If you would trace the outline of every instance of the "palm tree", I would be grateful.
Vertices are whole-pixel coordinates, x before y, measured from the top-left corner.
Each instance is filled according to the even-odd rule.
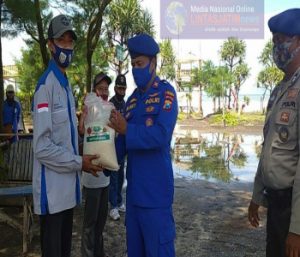
[[[112,68],[119,74],[128,66],[126,60],[128,59],[127,44],[128,38],[132,37],[135,34],[145,32],[151,35],[155,34],[154,33],[154,25],[153,20],[151,14],[147,11],[143,10],[141,6],[139,1],[135,0],[114,0],[111,5],[108,12],[108,21],[106,24],[106,31],[110,44],[111,48],[119,48],[119,51],[123,51],[124,58],[115,59],[111,60]]]

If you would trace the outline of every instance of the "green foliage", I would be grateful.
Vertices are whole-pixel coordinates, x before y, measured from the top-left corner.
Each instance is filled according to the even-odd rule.
[[[244,63],[246,52],[246,45],[244,41],[237,38],[231,37],[225,41],[221,47],[221,52],[220,50],[221,58],[227,67],[228,67],[233,79],[232,83],[234,84],[234,89],[229,88],[228,98],[229,98],[228,106],[231,106],[231,91],[235,92],[236,98],[235,107],[237,111],[238,107],[239,97],[239,92],[242,85],[245,81],[249,75],[250,70],[247,64]]]
[[[179,112],[178,115],[177,120],[180,121],[184,120],[186,118],[186,114],[182,112]]]
[[[224,116],[221,114],[215,115],[212,121],[215,124],[222,124],[225,119],[225,124],[229,126],[234,126],[238,125],[238,120],[239,118],[237,113],[233,112],[225,112]]]
[[[267,67],[271,67],[276,65],[275,64],[272,55],[273,48],[273,44],[272,40],[269,40],[266,44],[261,54],[258,58],[260,63]]]
[[[213,178],[217,179],[224,182],[229,182],[233,176],[231,172],[229,170],[226,165],[226,163],[222,155],[222,147],[219,145],[215,145],[211,146],[207,146],[204,148],[205,154],[205,156],[199,157],[197,156],[192,158],[192,164],[189,169],[193,172],[200,172],[202,176],[204,176],[206,179]]]
[[[33,28],[36,21],[36,19],[34,11],[35,10],[33,1],[29,0],[4,0],[5,6],[5,10],[3,11],[4,17],[3,23],[4,27],[2,32],[4,37],[15,37],[19,34],[25,30],[24,25],[24,24],[28,24],[28,28],[32,29]],[[36,36],[36,31],[35,34]]]
[[[154,23],[151,15],[148,11],[143,9],[139,0],[114,0],[110,5],[105,17],[104,16],[105,22],[105,30],[103,34],[107,34],[107,40],[109,45],[113,50],[114,54],[117,44],[124,48],[125,52],[125,57],[123,61],[115,59],[113,54],[109,60],[112,68],[117,73],[126,73],[128,68],[128,59],[127,42],[129,38],[136,34],[144,32],[153,35],[155,31],[154,30]]]
[[[265,117],[263,114],[259,113],[244,113],[240,115],[239,115],[235,112],[227,112],[226,111],[225,116],[226,125],[232,126],[241,125],[248,125],[248,126],[257,124],[262,125],[264,121]],[[223,115],[221,114],[216,114],[212,116],[211,116],[208,122],[212,125],[223,125]]]
[[[189,160],[190,156],[192,162],[189,167],[190,170],[195,173],[199,173],[207,179],[212,178],[225,182],[229,182],[234,177],[229,166],[233,163],[236,167],[241,168],[245,166],[247,162],[247,155],[239,144],[243,141],[243,137],[239,135],[235,135],[232,137],[225,134],[217,133],[212,139],[202,138],[200,143],[188,134],[183,138],[178,139],[175,144],[175,157],[177,162]]]
[[[208,81],[208,85],[206,86],[205,90],[208,95],[212,97],[221,97],[226,95],[226,91],[230,86],[230,85],[233,80],[232,74],[230,73],[229,69],[225,66],[217,66],[219,67],[214,67],[209,73]]]
[[[229,67],[230,71],[233,71],[233,67],[237,65],[242,63],[245,57],[246,51],[246,45],[244,41],[237,38],[231,37],[229,37],[223,44],[221,47],[220,55],[221,53],[221,58],[226,64]]]
[[[265,46],[261,54],[258,58],[260,63],[263,64],[264,68],[259,72],[257,82],[257,87],[265,89],[265,93],[264,91],[263,98],[264,98],[267,91],[271,92],[276,85],[283,79],[284,74],[281,70],[277,68],[273,59],[272,51],[273,47],[273,43],[270,39]]]
[[[211,60],[207,60],[209,61],[204,61],[202,65],[198,68],[194,68],[192,71],[191,75],[191,83],[194,85],[198,85],[202,88],[204,88],[211,84],[211,78],[216,75],[214,74],[216,73],[215,70],[216,68]]]
[[[246,105],[249,105],[250,101],[250,97],[246,96],[245,95],[243,100]]]
[[[25,113],[30,112],[31,106],[31,102],[35,89],[38,80],[44,70],[44,66],[41,58],[39,54],[39,44],[35,42],[32,42],[27,44],[28,48],[26,49],[21,49],[22,55],[21,60],[15,60],[19,75],[18,80],[20,92],[19,91],[18,96],[22,104],[22,108]]]
[[[160,54],[161,62],[159,74],[162,78],[169,80],[174,80],[175,78],[175,56],[170,39],[168,39],[163,41],[160,44]]]
[[[15,37],[19,35],[24,32],[29,36],[28,43],[37,42],[39,45],[40,54],[43,61],[44,67],[46,67],[49,61],[49,56],[47,52],[46,43],[46,34],[44,31],[49,21],[52,16],[52,12],[48,4],[49,4],[48,0],[34,0],[36,1],[28,0],[6,0],[5,4],[7,8],[7,19],[5,19],[6,28],[3,36],[10,37]]]
[[[243,63],[237,65],[233,71],[233,76],[235,81],[234,82],[236,91],[238,92],[239,91],[241,86],[246,80],[249,77],[250,73],[250,69],[247,64]]]

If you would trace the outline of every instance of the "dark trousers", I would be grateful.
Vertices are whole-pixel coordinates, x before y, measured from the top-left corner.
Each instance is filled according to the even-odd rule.
[[[117,171],[111,171],[110,179],[109,194],[109,200],[112,208],[116,208],[120,206],[122,203],[122,188],[124,180],[124,161],[123,161],[120,166],[120,169]]]
[[[172,211],[172,207],[160,208],[146,208],[130,205],[127,201],[126,210],[126,233],[128,257],[175,257],[175,247],[174,242],[176,233],[175,230],[175,224]]]
[[[73,209],[69,209],[58,213],[52,214],[40,215],[40,231],[41,243],[42,257],[70,257],[71,255],[72,226],[73,224]]]
[[[82,239],[82,257],[105,257],[103,239],[103,232],[107,217],[108,209],[108,187],[100,188],[89,188],[83,187],[85,198],[85,204],[84,217]]]
[[[267,222],[267,238],[266,257],[286,257],[285,252],[285,247],[286,240],[289,230],[290,221],[291,215],[292,188],[288,189],[282,190],[266,190],[266,195],[268,203]]]

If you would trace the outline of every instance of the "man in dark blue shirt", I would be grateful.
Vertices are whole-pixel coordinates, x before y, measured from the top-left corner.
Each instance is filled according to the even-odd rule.
[[[14,87],[11,84],[7,86],[6,91],[6,100],[4,101],[3,112],[3,123],[4,131],[7,133],[17,133],[18,131],[18,125],[20,118],[21,111],[21,107],[19,103],[14,99],[15,93]],[[17,135],[13,137],[11,137],[11,141],[13,142],[17,140]]]
[[[111,205],[110,216],[113,220],[118,220],[120,217],[119,211],[124,213],[126,209],[122,197],[122,188],[124,180],[124,159],[119,161],[120,169],[117,171],[111,171],[110,177],[110,181],[109,200]],[[124,115],[125,109],[125,103],[124,99],[126,91],[127,86],[126,82],[126,78],[123,74],[119,74],[116,79],[114,88],[115,94],[110,100],[114,105],[117,111]]]
[[[175,257],[174,243],[175,235],[175,223],[173,218],[172,207],[174,191],[174,184],[170,144],[178,113],[177,97],[174,89],[166,80],[161,80],[156,74],[157,58],[156,56],[159,52],[159,46],[152,37],[146,34],[140,34],[128,40],[128,49],[131,56],[132,73],[137,87],[126,103],[125,115],[123,116],[116,110],[112,111],[109,125],[119,133],[116,142],[117,153],[120,161],[127,154],[127,163],[126,176],[127,180],[126,199],[126,228],[128,257]]]

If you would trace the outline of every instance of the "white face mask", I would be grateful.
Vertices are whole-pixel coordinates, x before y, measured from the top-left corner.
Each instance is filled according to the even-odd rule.
[[[288,66],[292,61],[300,49],[300,47],[299,46],[290,53],[289,50],[294,38],[293,38],[281,43],[274,44],[273,49],[273,58],[275,63],[277,67],[283,71],[287,71],[286,70]]]

